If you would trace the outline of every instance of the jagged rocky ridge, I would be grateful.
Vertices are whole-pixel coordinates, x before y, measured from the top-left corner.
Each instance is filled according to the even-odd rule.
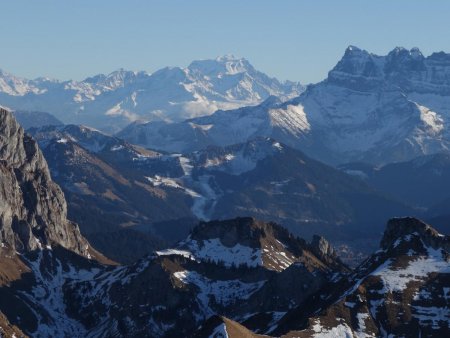
[[[285,313],[317,290],[329,280],[347,272],[347,268],[335,256],[329,256],[326,261],[314,255],[311,246],[304,241],[294,237],[281,227],[247,218],[233,220],[200,224],[186,241],[176,248],[159,252],[132,265],[120,267],[105,267],[69,252],[43,249],[23,259],[30,271],[20,279],[0,288],[0,296],[6,300],[15,299],[13,307],[5,303],[0,307],[0,311],[5,314],[11,325],[15,325],[28,335],[39,337],[53,336],[90,337],[110,336],[133,337],[184,337],[192,335],[202,322],[218,312],[232,318],[258,324],[260,330],[266,330]],[[203,243],[189,252],[183,250],[187,242],[200,241],[200,236]],[[227,230],[239,234],[248,234],[242,237],[230,236]],[[233,259],[241,264],[228,264]]]
[[[375,55],[350,45],[342,58],[322,82],[310,86],[299,96],[286,102],[270,98],[258,106],[228,111],[220,110],[210,116],[196,118],[173,124],[162,123],[134,124],[121,131],[120,136],[135,143],[158,149],[172,151],[193,151],[211,144],[222,146],[242,142],[257,136],[268,136],[299,149],[327,163],[336,164],[354,161],[363,161],[376,164],[380,164],[411,159],[420,155],[436,153],[448,149],[450,140],[448,126],[450,115],[450,55],[440,52],[424,57],[418,49],[407,50],[403,48],[396,48],[385,56]]]
[[[47,164],[37,144],[29,135],[25,134],[10,112],[0,108],[0,297],[1,301],[0,312],[0,335],[23,337],[21,329],[20,316],[24,316],[23,320],[27,321],[29,311],[33,311],[33,302],[31,301],[31,308],[22,313],[21,301],[19,301],[7,287],[17,283],[21,284],[21,291],[29,290],[42,276],[40,270],[34,272],[31,257],[44,251],[69,252],[75,257],[79,257],[87,262],[93,259],[108,262],[102,255],[95,251],[81,235],[77,225],[67,219],[66,201],[60,188],[51,179]],[[14,317],[15,324],[10,324],[11,314],[6,307],[17,313]],[[47,295],[38,292],[40,298]]]
[[[445,337],[450,329],[450,287],[450,238],[439,233],[430,226],[415,218],[397,218],[389,221],[381,245],[381,249],[370,257],[349,275],[330,283],[302,303],[298,308],[290,310],[284,317],[279,320],[272,331],[268,332],[269,336],[284,337],[384,337],[392,336],[419,337]],[[225,337],[260,337],[250,330],[227,318],[219,317],[211,317],[198,331],[196,337],[205,337],[214,336],[212,332],[223,332]]]

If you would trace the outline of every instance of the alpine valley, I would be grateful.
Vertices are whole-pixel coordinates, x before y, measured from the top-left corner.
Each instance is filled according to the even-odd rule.
[[[251,216],[266,221],[276,221],[288,228],[294,234],[308,238],[317,233],[325,236],[343,251],[351,251],[350,259],[364,256],[375,249],[383,231],[383,224],[388,217],[414,213],[414,209],[406,204],[377,191],[358,178],[312,159],[301,152],[272,139],[260,137],[243,143],[223,147],[213,146],[187,154],[168,153],[146,150],[122,140],[85,127],[68,125],[30,129],[30,133],[39,143],[49,164],[54,179],[62,187],[69,202],[69,216],[80,224],[81,230],[96,247],[111,258],[126,263],[167,244],[181,239],[198,220],[225,219],[237,217]],[[117,240],[122,232],[126,240]]]
[[[303,87],[299,82],[281,81],[256,70],[246,59],[229,56],[192,62],[187,68],[164,68],[152,74],[122,70],[77,81],[62,81],[43,78],[28,80],[0,71],[0,107],[0,337],[185,337],[210,338],[273,337],[449,337],[450,328],[450,127],[450,54],[440,52],[425,56],[417,49],[396,48],[382,57],[350,45],[324,81]]]

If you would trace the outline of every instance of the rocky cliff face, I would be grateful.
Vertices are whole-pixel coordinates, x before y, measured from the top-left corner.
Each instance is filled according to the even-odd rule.
[[[324,238],[322,236],[314,235],[312,241],[311,245],[315,253],[321,256],[329,255],[331,256],[335,255],[334,250],[328,241]]]
[[[317,154],[323,161],[338,163],[353,161],[363,161],[376,164],[408,160],[420,155],[431,154],[448,149],[449,143],[448,123],[449,119],[449,104],[450,66],[448,54],[437,53],[425,58],[417,48],[410,49],[396,48],[385,56],[378,56],[356,47],[350,46],[336,66],[330,71],[326,80],[312,86],[295,101],[304,111],[311,126],[311,146],[304,143],[303,147],[310,147],[311,154],[325,148],[325,152]]]
[[[388,83],[394,84],[400,87],[404,92],[437,93],[446,96],[450,85],[450,55],[443,52],[434,53],[426,58],[417,47],[410,50],[400,47],[395,48],[385,56],[376,55],[360,49],[354,46],[349,46],[346,51],[343,57],[329,74],[328,81],[349,88],[361,90],[375,89],[381,85]]]
[[[2,247],[6,247],[19,252],[26,252],[41,248],[45,246],[60,245],[87,257],[89,249],[88,243],[82,237],[76,224],[69,222],[66,217],[67,213],[66,203],[62,191],[56,184],[52,182],[47,164],[35,141],[23,131],[10,112],[1,108],[0,113],[0,240]]]
[[[370,257],[350,275],[345,277],[336,283],[325,287],[322,291],[320,298],[310,299],[311,309],[304,305],[288,313],[275,332],[277,336],[288,337],[342,337],[383,337],[387,336],[422,337],[447,337],[450,327],[449,292],[450,272],[449,245],[450,237],[440,234],[430,226],[415,218],[406,217],[393,219],[389,221],[379,250]]]
[[[421,238],[422,242],[426,245],[438,250],[443,250],[450,251],[450,237],[442,235],[431,226],[415,218],[409,217],[402,218],[394,218],[389,221],[381,243],[381,249],[387,250],[392,246],[397,247],[399,242],[404,238],[413,234]]]

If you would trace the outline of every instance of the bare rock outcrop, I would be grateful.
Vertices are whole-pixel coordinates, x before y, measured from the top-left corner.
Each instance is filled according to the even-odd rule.
[[[395,242],[406,236],[414,235],[414,234],[418,235],[425,244],[434,248],[444,249],[445,250],[450,251],[450,237],[442,235],[431,226],[416,218],[412,217],[401,217],[395,218],[389,220],[381,242],[381,249],[387,249]]]
[[[65,198],[59,186],[52,181],[47,164],[36,142],[28,135],[23,130],[10,112],[4,109],[0,109],[0,239],[1,247],[21,252],[26,252],[41,248],[45,246],[59,245],[82,255],[88,256],[89,246],[87,242],[81,235],[77,225],[67,220],[67,208]]]

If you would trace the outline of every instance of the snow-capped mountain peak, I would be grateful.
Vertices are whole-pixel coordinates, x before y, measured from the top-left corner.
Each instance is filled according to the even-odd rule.
[[[13,96],[20,96],[24,95],[28,93],[41,94],[45,92],[45,89],[41,89],[32,83],[34,82],[23,78],[15,76],[7,72],[0,69],[0,92]]]
[[[150,121],[155,120],[172,121],[181,121],[185,119],[210,114],[219,109],[233,109],[244,106],[258,104],[271,95],[286,99],[296,96],[305,89],[297,82],[281,82],[258,71],[245,59],[231,56],[223,56],[215,59],[194,61],[186,68],[176,67],[168,67],[158,70],[151,74],[120,69],[109,74],[99,74],[81,81],[49,81],[20,79],[4,72],[0,73],[0,99],[4,105],[16,110],[43,111],[50,113],[65,123],[83,124],[90,125],[108,132],[116,131],[137,120]]]
[[[435,54],[425,57],[418,48],[407,49],[398,46],[385,56],[376,55],[351,45],[345,52],[343,57],[329,73],[327,79],[308,88],[295,102],[302,106],[312,131],[310,135],[319,137],[305,144],[309,149],[313,143],[311,153],[323,152],[323,146],[330,148],[331,152],[320,158],[328,162],[342,161],[342,156],[349,161],[367,161],[373,163],[383,163],[391,161],[407,160],[418,155],[428,154],[448,149],[450,140],[446,125],[450,119],[450,64],[448,55],[444,53]],[[342,154],[335,158],[336,153]]]
[[[328,73],[328,81],[330,81],[339,83],[346,80],[350,77],[354,78],[365,77],[369,78],[373,80],[382,76],[384,65],[383,60],[379,57],[366,51],[354,46],[349,46],[346,50],[342,58],[332,70]]]
[[[269,96],[262,103],[236,109],[222,109],[209,116],[194,118],[188,121],[168,125],[151,123],[131,126],[120,133],[121,137],[148,147],[170,151],[191,151],[201,149],[209,145],[221,146],[244,142],[258,136],[271,137],[303,151],[323,161],[334,164],[355,161],[363,161],[378,164],[394,161],[408,160],[416,156],[444,151],[450,148],[450,132],[447,127],[450,118],[450,55],[443,53],[436,53],[425,58],[418,49],[396,48],[385,56],[376,55],[354,46],[349,46],[341,59],[329,73],[327,79],[317,84],[308,86],[299,96],[289,100],[280,100],[280,95]],[[207,98],[213,88],[223,88],[226,96],[232,101],[239,98],[248,102],[257,101],[255,85],[261,78],[258,72],[246,72],[231,76],[241,78],[237,86],[227,90],[227,83],[217,78],[208,82],[209,86],[200,80],[190,84],[190,90]],[[212,60],[213,68],[217,72],[217,61]],[[269,95],[272,89],[266,91]]]
[[[87,78],[81,82],[89,83],[106,91],[112,91],[131,83],[136,80],[138,76],[144,77],[149,75],[145,72],[129,71],[122,68],[105,75],[101,74],[97,75],[93,77]]]
[[[245,59],[236,57],[233,55],[223,55],[225,56],[220,56],[214,59],[210,59],[194,61],[186,68],[193,73],[199,73],[206,77],[215,76],[213,77],[228,75],[234,75],[242,73],[252,73],[256,72],[252,65]]]

